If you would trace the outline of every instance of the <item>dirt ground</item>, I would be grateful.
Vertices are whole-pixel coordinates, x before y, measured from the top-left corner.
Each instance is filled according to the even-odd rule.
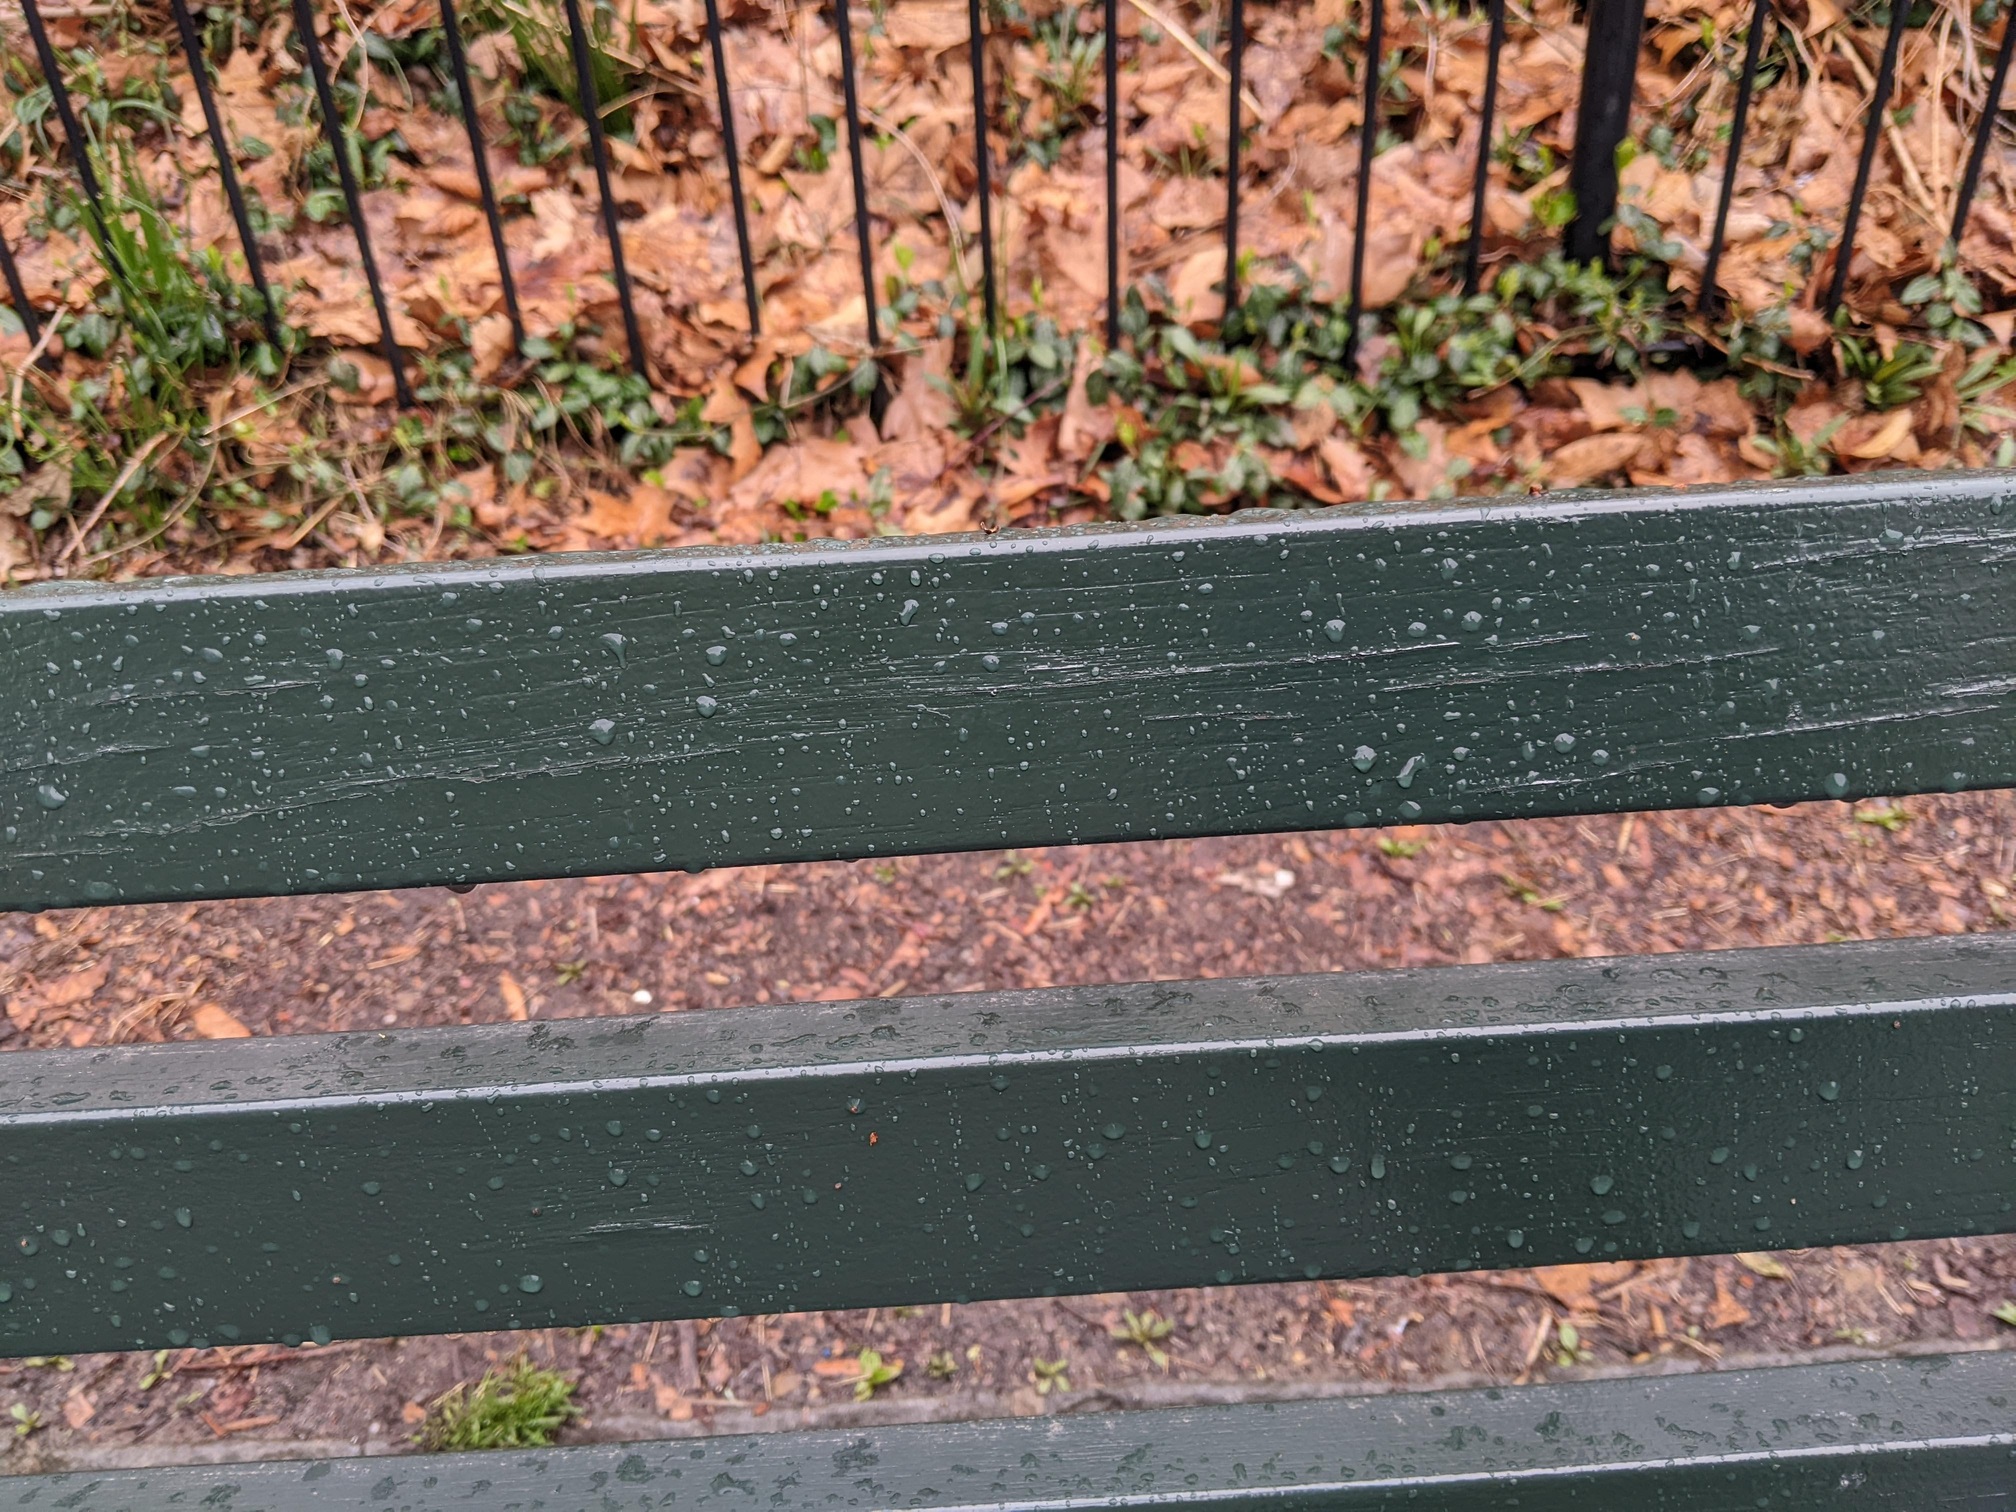
[[[2016,861],[2016,796],[1999,793],[1867,803],[1078,848],[485,887],[463,897],[442,890],[0,917],[0,1048],[727,1007],[738,1003],[1758,945],[2005,928]],[[521,1352],[576,1377],[587,1416],[567,1436],[610,1438],[788,1426],[1382,1389],[1456,1379],[1505,1383],[1591,1370],[1708,1368],[1783,1357],[2016,1344],[1992,1311],[2016,1295],[2016,1239],[1971,1240],[1530,1271],[743,1318],[722,1322],[346,1343],[298,1350],[261,1346],[0,1363],[0,1412],[19,1407],[0,1469],[402,1449],[435,1394]],[[1167,1318],[1167,1370],[1112,1332],[1126,1308]],[[853,1357],[865,1346],[904,1363],[901,1377],[856,1406]]]

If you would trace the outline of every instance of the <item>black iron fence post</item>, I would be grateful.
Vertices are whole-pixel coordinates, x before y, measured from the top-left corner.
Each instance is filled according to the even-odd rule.
[[[1564,239],[1568,257],[1581,262],[1607,262],[1619,190],[1617,152],[1627,133],[1644,20],[1645,0],[1590,0],[1587,11],[1588,33],[1575,140],[1568,181],[1575,208]]]

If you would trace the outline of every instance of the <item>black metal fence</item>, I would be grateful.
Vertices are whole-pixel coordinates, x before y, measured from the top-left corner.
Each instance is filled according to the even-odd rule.
[[[1563,234],[1566,254],[1582,262],[1607,258],[1619,194],[1618,151],[1628,132],[1645,16],[1645,0],[1587,0],[1587,45],[1568,183],[1575,211]],[[414,402],[363,207],[310,0],[292,0],[294,22],[378,321],[382,349],[402,407]],[[562,0],[571,60],[630,363],[643,374],[646,354],[621,238],[590,38],[579,0]],[[1894,0],[1862,130],[1856,173],[1820,307],[1830,318],[1840,309],[1912,5]],[[169,0],[268,335],[279,341],[278,314],[187,0]],[[1772,0],[1754,0],[1698,301],[1705,312],[1719,300],[1718,276],[1764,43],[1778,19]],[[838,41],[855,229],[871,352],[879,346],[874,242],[849,0],[831,0]],[[454,0],[437,0],[453,81],[466,125],[506,314],[521,346],[525,332]],[[1364,122],[1360,133],[1348,309],[1354,334],[1364,313],[1365,249],[1374,156],[1387,0],[1365,0]],[[750,331],[761,332],[763,314],[733,114],[719,0],[706,0],[705,19]],[[1001,307],[992,220],[993,177],[988,144],[989,99],[981,0],[967,0],[985,317],[990,331],[998,328]],[[38,0],[20,0],[27,26],[102,247],[116,259],[105,230],[105,200]],[[1465,292],[1478,289],[1507,0],[1485,0],[1490,36],[1463,272]],[[2016,24],[2009,25],[1999,48],[1956,196],[1949,240],[1957,246],[1971,213],[2016,49]],[[1106,293],[1105,332],[1109,348],[1119,345],[1123,271],[1120,217],[1120,131],[1104,132]],[[1238,304],[1241,135],[1228,130],[1224,232],[1226,310]],[[1241,122],[1247,0],[1228,0],[1229,121]],[[1103,0],[1103,77],[1109,129],[1118,90],[1118,0]],[[11,250],[0,237],[0,262],[17,315],[33,340],[40,328]]]

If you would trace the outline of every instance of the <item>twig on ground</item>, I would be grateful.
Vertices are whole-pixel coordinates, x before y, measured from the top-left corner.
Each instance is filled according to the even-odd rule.
[[[101,495],[81,525],[73,519],[70,526],[71,538],[55,559],[59,563],[64,562],[82,548],[85,539],[101,520],[107,510],[153,452],[170,437],[171,432],[159,431],[143,443],[129,458],[111,484]]]
[[[1201,46],[1181,23],[1172,18],[1151,0],[1127,0],[1137,11],[1164,32],[1203,67],[1222,83],[1230,84],[1230,71]],[[1263,117],[1264,113],[1256,96],[1248,88],[1241,92],[1241,104],[1256,117]]]

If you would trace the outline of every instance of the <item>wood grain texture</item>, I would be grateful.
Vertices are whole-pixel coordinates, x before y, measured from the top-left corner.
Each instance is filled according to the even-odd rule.
[[[1991,937],[744,1009],[728,1012],[0,1056],[0,1170],[9,1209],[0,1266],[0,1355],[562,1325],[1790,1247],[1996,1231],[2011,1226],[2016,939]]]
[[[2016,601],[1999,577],[2016,544],[2009,477],[1915,474],[1686,494],[1578,495],[952,539],[537,559],[379,571],[41,587],[0,596],[0,907],[276,893],[1029,844],[1844,796],[2016,784]]]
[[[1426,1392],[1223,1408],[1122,1412],[523,1451],[0,1478],[0,1512],[82,1507],[94,1512],[154,1512],[221,1505],[235,1512],[296,1512],[302,1508],[432,1512],[679,1508],[1043,1508],[1430,1509],[1434,1512],[1842,1512],[2007,1512],[2016,1496],[2016,1354],[1982,1354],[1460,1392]]]

